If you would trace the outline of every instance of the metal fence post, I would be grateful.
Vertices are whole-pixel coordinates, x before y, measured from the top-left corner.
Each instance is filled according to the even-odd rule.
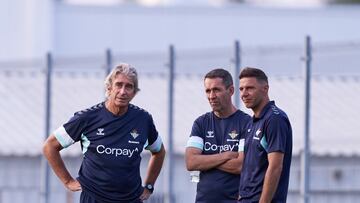
[[[303,148],[301,159],[301,185],[300,194],[302,203],[309,203],[309,188],[310,164],[309,166],[310,158],[309,133],[310,127],[310,102],[311,80],[311,63],[312,57],[311,40],[310,36],[306,36],[305,41],[305,55],[303,59],[304,60],[305,78],[305,124]]]
[[[48,135],[50,134],[51,114],[51,88],[52,70],[53,62],[51,53],[47,53],[46,58],[46,93],[45,97],[46,101],[45,112],[45,134],[44,138],[47,139]],[[50,187],[50,174],[49,176],[50,169],[48,164],[47,161],[44,156],[41,156],[41,165],[42,171],[41,176],[42,178],[40,192],[41,199],[41,203],[49,203]]]
[[[106,76],[111,72],[112,68],[112,61],[113,63],[112,59],[113,61],[112,53],[111,49],[107,49],[106,52]]]
[[[175,55],[174,46],[170,44],[169,51],[169,90],[168,95],[169,93],[168,102],[169,107],[168,112],[168,148],[169,172],[168,177],[169,191],[169,203],[175,203],[175,197],[173,192],[173,188],[174,166],[174,156],[173,147],[173,120],[174,98],[174,87],[175,59]]]
[[[237,108],[240,108],[240,99],[239,84],[239,80],[238,78],[240,74],[241,58],[241,52],[240,43],[237,39],[235,42],[235,53],[234,62],[235,66],[234,77],[234,85],[235,89],[234,96],[234,103]]]

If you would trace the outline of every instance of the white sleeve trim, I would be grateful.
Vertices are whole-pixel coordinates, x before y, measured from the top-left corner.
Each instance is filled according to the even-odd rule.
[[[60,127],[53,132],[54,135],[63,148],[66,148],[74,143],[74,141],[69,135],[66,131],[64,127],[62,126]]]
[[[193,147],[197,148],[201,150],[203,150],[204,143],[203,138],[196,136],[190,136],[189,140],[188,140],[186,148],[187,147]]]
[[[161,150],[162,140],[160,136],[158,136],[156,140],[153,144],[147,146],[144,148],[152,152],[159,152]],[[148,142],[149,141],[145,142],[148,143]]]
[[[245,140],[246,139],[240,139],[239,141],[238,152],[244,152]]]

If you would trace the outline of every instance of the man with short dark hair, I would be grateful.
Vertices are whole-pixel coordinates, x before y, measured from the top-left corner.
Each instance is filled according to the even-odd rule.
[[[212,110],[196,119],[193,125],[190,137],[188,141],[185,155],[187,170],[192,171],[196,170],[200,171],[200,179],[197,185],[196,203],[236,203],[238,197],[239,175],[241,169],[243,158],[243,152],[244,135],[246,131],[246,123],[250,120],[250,116],[239,110],[232,104],[231,98],[234,93],[234,89],[232,77],[230,73],[223,69],[215,69],[206,74],[204,80],[205,92]]]
[[[246,107],[252,109],[254,115],[252,120],[249,124],[246,137],[244,153],[245,157],[241,174],[239,189],[240,194],[239,199],[239,203],[285,203],[287,197],[290,169],[292,153],[292,131],[290,123],[286,113],[277,107],[274,101],[269,100],[268,92],[269,88],[267,75],[262,70],[248,67],[242,70],[239,77],[240,81],[240,92],[241,98]]]

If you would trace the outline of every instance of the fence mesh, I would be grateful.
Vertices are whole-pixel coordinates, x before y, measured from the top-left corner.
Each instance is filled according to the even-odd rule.
[[[322,44],[313,44],[310,122],[311,149],[314,155],[323,156],[359,156],[357,144],[359,139],[356,122],[360,119],[359,101],[360,88],[360,43]],[[0,135],[0,160],[2,166],[12,160],[20,160],[29,156],[38,159],[45,134],[45,120],[46,60],[35,60],[22,62],[0,63],[0,110],[2,135]],[[177,155],[175,184],[188,186],[188,179],[182,158],[193,121],[202,114],[211,110],[205,96],[203,81],[203,75],[213,68],[222,67],[234,74],[234,48],[230,46],[199,50],[175,50],[175,66],[176,70],[174,92],[174,148]],[[303,60],[304,46],[260,47],[246,47],[241,50],[241,66],[261,67],[268,74],[270,85],[270,98],[276,101],[277,105],[287,113],[293,126],[294,146],[295,157],[301,153],[304,128],[304,115],[305,89]],[[104,100],[104,82],[107,61],[105,55],[65,58],[55,57],[53,67],[51,94],[51,131],[55,129],[68,120],[75,112],[91,106]],[[124,61],[135,66],[139,73],[139,86],[141,90],[134,98],[133,103],[147,110],[152,114],[158,130],[166,146],[168,139],[169,55],[167,51],[156,53],[131,54],[119,53],[112,54],[112,66]],[[15,175],[13,170],[18,166],[15,161],[5,167],[0,167],[0,203],[21,202],[28,197],[28,202],[39,202],[39,164],[35,164],[30,172],[25,169]],[[311,184],[312,199],[318,202],[326,202],[328,191],[341,195],[350,195],[354,202],[358,196],[342,192],[349,190],[349,184],[354,192],[360,191],[359,185],[351,184],[351,176],[357,176],[351,168],[343,168],[326,161],[323,165],[314,165],[311,170],[312,174],[317,176]],[[299,164],[294,160],[291,175],[289,201],[296,202],[299,196]],[[79,197],[67,194],[57,179],[53,177],[52,202],[70,202]],[[193,186],[183,189],[175,189],[177,202],[193,201],[195,190]],[[161,202],[167,194],[166,173],[162,173],[158,182],[157,193],[154,202]],[[80,157],[80,146],[74,146],[64,151],[63,155]],[[329,180],[319,172],[333,176],[335,170],[339,170],[341,174],[352,174],[340,176],[340,179]],[[78,169],[79,160],[68,161],[75,176]],[[241,106],[241,109],[251,114],[249,110]],[[20,175],[24,181],[13,178]],[[11,199],[15,193],[21,195]],[[334,189],[334,185],[342,186]],[[327,180],[332,183],[325,184]]]

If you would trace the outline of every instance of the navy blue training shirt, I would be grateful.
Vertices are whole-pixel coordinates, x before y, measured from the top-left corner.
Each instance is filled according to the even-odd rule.
[[[246,124],[251,118],[250,116],[239,110],[238,110],[227,118],[218,118],[213,112],[209,112],[196,119],[193,125],[191,134],[186,147],[194,147],[202,150],[202,154],[207,155],[215,154],[227,151],[243,151],[244,140],[244,136],[246,132]],[[197,186],[196,203],[230,203],[237,202],[239,181],[239,175],[232,174],[216,169],[210,169],[209,171],[200,171],[200,180]]]
[[[278,186],[273,198],[272,203],[285,203],[287,196],[290,170],[292,151],[292,129],[288,117],[282,110],[275,106],[275,101],[270,101],[264,108],[258,118],[253,118],[249,125],[246,137],[244,154],[245,152],[245,157],[241,174],[239,189],[241,200],[240,202],[249,202],[258,201],[260,198],[264,181],[265,175],[268,165],[268,161],[267,154],[273,152],[279,152],[284,153],[283,167]]]
[[[143,191],[142,183],[140,175],[140,164],[141,158],[140,154],[144,148],[154,152],[160,151],[162,142],[153,122],[151,115],[147,112],[134,105],[130,104],[126,113],[120,116],[116,116],[106,109],[104,102],[88,109],[78,112],[66,123],[53,133],[61,145],[65,148],[78,141],[82,144],[83,159],[78,178],[84,192],[91,196],[100,202],[108,202],[125,203],[139,202],[139,198]]]

